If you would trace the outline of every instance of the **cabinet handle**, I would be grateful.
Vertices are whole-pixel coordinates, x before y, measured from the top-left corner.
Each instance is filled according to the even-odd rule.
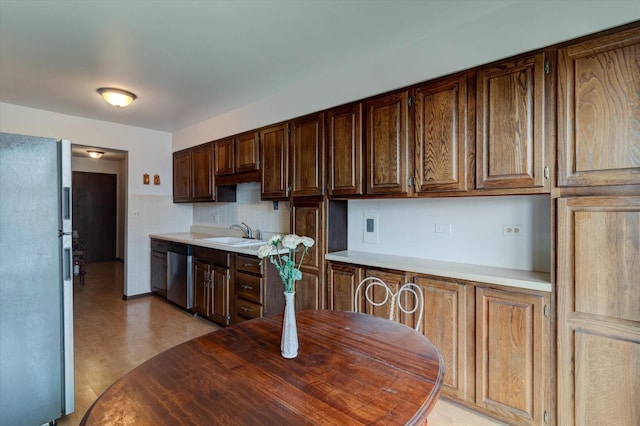
[[[248,285],[241,285],[241,288],[246,290],[250,290],[254,288],[253,287]]]
[[[252,265],[247,263],[243,263],[242,266],[245,267],[251,267]]]
[[[252,312],[252,309],[245,307],[243,307],[241,308],[243,312]]]

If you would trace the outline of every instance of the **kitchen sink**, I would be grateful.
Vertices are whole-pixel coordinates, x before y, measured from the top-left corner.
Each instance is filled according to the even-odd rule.
[[[229,245],[234,246],[241,246],[260,245],[265,244],[265,241],[253,239],[244,238],[236,237],[226,237],[213,237],[203,238],[199,240],[209,242]]]

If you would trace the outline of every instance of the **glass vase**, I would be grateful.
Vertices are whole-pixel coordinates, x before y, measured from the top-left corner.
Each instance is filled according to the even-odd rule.
[[[295,302],[294,298],[295,292],[284,292],[285,302],[285,306],[281,342],[281,354],[284,358],[291,359],[297,357],[298,353],[298,341],[295,311]]]

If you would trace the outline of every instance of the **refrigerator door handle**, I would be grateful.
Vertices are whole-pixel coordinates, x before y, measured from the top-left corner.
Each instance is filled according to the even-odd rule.
[[[63,261],[63,279],[64,281],[68,281],[72,279],[71,274],[71,261],[72,257],[71,248],[65,248],[64,250]]]
[[[63,209],[62,213],[63,217],[63,220],[71,220],[71,188],[67,186],[63,188]]]

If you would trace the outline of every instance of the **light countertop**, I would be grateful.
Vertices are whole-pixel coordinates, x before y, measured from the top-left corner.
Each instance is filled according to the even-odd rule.
[[[410,257],[345,250],[324,255],[326,260],[366,266],[377,267],[465,280],[547,292],[551,292],[552,287],[549,273],[461,263],[441,261]],[[260,245],[242,246],[235,246],[202,240],[216,235],[194,232],[151,234],[148,237],[169,241],[204,247],[255,256]]]
[[[551,292],[552,288],[549,272],[539,272],[460,263],[390,255],[356,251],[340,251],[326,254],[324,259],[346,263],[406,271],[472,281],[540,291]]]
[[[149,237],[151,238],[174,242],[182,243],[192,245],[238,253],[254,256],[257,256],[258,249],[261,245],[240,246],[236,246],[208,241],[202,239],[220,236],[202,233],[188,232],[183,233],[150,234]],[[265,245],[268,241],[264,241]]]

